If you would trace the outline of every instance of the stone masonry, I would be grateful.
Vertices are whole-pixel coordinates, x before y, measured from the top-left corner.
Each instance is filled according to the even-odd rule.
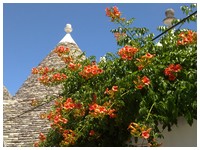
[[[12,99],[12,96],[11,95],[5,86],[3,86],[3,99],[6,100]]]
[[[17,92],[15,96],[11,96],[8,91],[4,86],[3,91],[3,99],[4,97],[3,106],[3,134],[4,146],[11,147],[32,147],[34,142],[38,140],[38,136],[40,132],[46,133],[50,127],[48,120],[44,119],[41,119],[40,115],[48,111],[52,105],[53,101],[44,104],[40,106],[33,106],[31,105],[33,101],[42,101],[51,96],[58,96],[62,89],[62,86],[47,87],[43,85],[38,82],[38,76],[31,74]],[[65,64],[52,50],[49,55],[37,66],[40,67],[44,67],[46,66],[50,68],[54,68],[58,69],[66,66]],[[82,53],[82,52],[76,44],[77,43],[62,42],[57,45],[63,45],[70,48],[70,55],[75,58]]]

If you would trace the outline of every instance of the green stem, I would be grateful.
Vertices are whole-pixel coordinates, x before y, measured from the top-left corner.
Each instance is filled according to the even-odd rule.
[[[88,119],[81,129],[76,133],[79,135],[78,138],[82,136],[83,135],[78,134],[88,125],[91,118],[88,118]]]
[[[155,102],[154,102],[151,107],[148,113],[146,120],[147,121],[153,108],[155,104]]]
[[[117,21],[129,34],[131,37],[132,38],[135,36],[126,28],[124,24],[119,21]]]
[[[130,90],[127,91],[120,96],[122,97],[128,93],[129,93]]]

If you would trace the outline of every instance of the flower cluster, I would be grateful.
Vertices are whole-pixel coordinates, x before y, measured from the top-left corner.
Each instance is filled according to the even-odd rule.
[[[47,67],[39,67],[37,68],[32,68],[32,74],[36,74],[45,75],[55,70],[53,69],[55,68],[51,68],[51,69]]]
[[[39,82],[45,85],[49,84],[50,82],[49,76],[45,75],[44,75],[38,78],[38,80]]]
[[[147,53],[144,55],[139,59],[137,58],[136,66],[137,65],[138,66],[138,70],[141,70],[151,62],[151,58],[152,58],[155,56],[149,53]]]
[[[180,38],[177,42],[177,45],[186,45],[196,43],[197,39],[197,33],[190,30],[186,31],[188,32],[182,32],[177,36]]]
[[[64,139],[62,140],[60,145],[62,146],[66,146],[73,145],[74,144],[76,140],[76,136],[74,131],[72,130],[64,130],[63,134],[62,135]]]
[[[32,74],[38,74],[38,69],[36,68],[32,68]]]
[[[39,138],[39,142],[35,142],[34,145],[34,147],[38,147],[39,145],[39,143],[44,142],[46,140],[46,136],[42,133],[40,133],[38,137]]]
[[[166,76],[169,76],[169,80],[173,81],[174,80],[176,79],[176,74],[174,73],[180,72],[182,68],[183,67],[179,64],[174,65],[176,64],[171,64],[166,68],[165,68],[164,72]]]
[[[104,94],[108,94],[112,99],[114,95],[118,90],[118,86],[113,86],[111,90],[110,91],[107,87],[106,90],[104,93]]]
[[[67,98],[66,101],[63,97],[59,97],[59,98],[55,100],[54,108],[55,109],[51,111],[46,115],[48,120],[52,122],[51,127],[52,128],[57,129],[62,136],[63,136],[63,140],[59,143],[61,147],[62,146],[66,146],[73,145],[75,142],[77,137],[76,136],[74,131],[69,129],[70,130],[66,130],[65,127],[69,120],[67,118],[66,120],[66,115],[72,113],[73,111],[75,112],[74,115],[77,116],[78,114],[79,113],[82,117],[82,105],[78,103],[76,103],[71,99],[73,98]],[[39,145],[40,143],[39,144],[35,143],[35,146]],[[77,109],[78,111],[78,112],[76,111]]]
[[[111,7],[113,8],[106,8],[105,12],[106,10],[106,16],[110,17],[112,22],[113,21],[116,19],[120,19],[121,13],[116,6]]]
[[[73,68],[73,65],[77,65],[78,68],[79,64],[75,64],[73,63],[74,59],[69,53],[70,51],[71,50],[67,47],[63,46],[58,46],[54,51],[61,59],[63,61],[67,64],[68,64],[70,70],[71,68],[72,71],[77,67]]]
[[[68,65],[69,70],[73,71],[78,70],[81,66],[81,64],[77,63],[79,64],[77,64],[70,62]]]
[[[33,146],[35,147],[39,147],[39,142],[35,141],[37,142],[34,142]]]
[[[64,55],[69,53],[70,51],[71,50],[67,47],[61,46],[57,46],[59,47],[56,47],[55,51],[54,49],[55,54],[56,52],[59,57],[60,57]]]
[[[133,137],[140,138],[141,138],[148,141],[147,145],[145,144],[147,146],[153,147],[157,146],[160,146],[161,144],[162,143],[158,143],[151,133],[152,132],[152,128],[147,127],[146,125],[133,122],[131,122],[128,127],[128,129],[130,133]],[[138,145],[136,141],[135,146],[140,145],[138,146],[143,146],[144,142],[144,140],[141,145],[139,143]],[[151,136],[151,141],[150,139]]]
[[[53,74],[53,75],[50,79],[51,82],[56,82],[65,80],[67,77],[64,73],[57,73]]]
[[[81,108],[81,104],[77,104],[73,102],[72,98],[67,98],[63,105],[63,108],[66,110],[74,109],[75,108],[79,108],[77,109]]]
[[[148,128],[147,126],[143,124],[139,124],[134,122],[131,122],[128,127],[128,129],[130,133],[133,137],[140,138],[141,138],[148,141],[147,145],[146,144],[145,142],[145,144],[146,146],[152,146],[150,147],[160,146],[161,144],[157,142],[155,138],[154,138],[150,140],[152,128]],[[138,146],[144,146],[144,141],[143,140],[142,144],[137,144],[137,141],[134,146],[140,145]]]
[[[38,78],[39,82],[45,85],[48,85],[50,83],[61,82],[65,80],[66,78],[67,80],[67,76],[63,73],[56,73],[54,74],[49,76],[47,75],[46,74]]]
[[[124,60],[132,60],[134,56],[138,51],[138,48],[126,45],[126,46],[121,49],[118,51],[118,55]]]
[[[97,65],[87,65],[89,66],[85,66],[83,70],[80,72],[79,71],[79,75],[80,75],[84,78],[88,79],[98,75],[104,72],[102,71],[104,70],[100,69]]]
[[[36,68],[33,68],[32,70],[32,74],[38,74],[42,75],[38,78],[39,82],[45,85],[49,85],[47,84],[55,82],[60,82],[66,79],[68,77],[63,73],[53,73],[55,74],[51,73],[54,71],[54,68],[51,68],[51,69],[47,67],[40,67]]]
[[[68,64],[74,60],[72,57],[73,56],[64,56],[66,57],[61,57],[61,61],[62,60],[67,64]]]
[[[47,119],[52,122],[51,127],[53,128],[57,128],[61,131],[63,130],[61,126],[61,124],[65,124],[69,121],[64,117],[62,115],[62,111],[60,103],[59,104],[56,100],[55,102],[55,106],[58,105],[60,105],[54,110],[56,111],[50,111],[47,115]]]
[[[39,136],[40,141],[44,141],[46,138],[44,134],[42,133],[40,133]]]
[[[116,116],[117,115],[113,112],[117,112],[115,111],[117,110],[108,108],[105,106],[101,106],[95,103],[93,105],[92,103],[89,107],[90,114],[94,117],[99,118],[97,117],[102,117],[106,115],[109,115],[111,119],[112,118],[115,118]]]
[[[145,86],[150,84],[150,79],[148,77],[144,76],[142,78],[139,76],[138,75],[138,80],[137,81],[133,81],[136,85],[137,90],[138,89],[141,89]]]
[[[55,112],[49,111],[51,112],[47,115],[47,119],[50,121],[52,121],[51,127],[54,128],[60,129],[58,130],[60,131],[64,130],[63,129],[61,125],[62,124],[67,124],[68,123],[68,119],[64,118],[61,114],[61,109],[56,109],[56,111]]]
[[[66,124],[68,121],[67,119],[62,116],[62,114],[68,112],[69,110],[76,109],[79,111],[77,112],[76,110],[75,116],[82,116],[84,112],[83,113],[82,105],[80,103],[76,103],[71,99],[73,98],[67,98],[63,103],[63,98],[61,97],[59,98],[55,101],[55,108],[56,106],[55,112],[50,112],[47,116],[48,120],[52,121],[53,122],[52,126],[57,127],[59,127],[61,131],[62,129],[60,125],[59,126],[60,122],[62,125],[62,123]]]
[[[150,131],[153,129],[149,128],[148,129],[145,125],[141,125],[133,122],[131,123],[130,124],[128,128],[129,132],[130,130],[131,135],[133,135],[135,137],[141,137],[145,139],[148,139],[150,136]]]

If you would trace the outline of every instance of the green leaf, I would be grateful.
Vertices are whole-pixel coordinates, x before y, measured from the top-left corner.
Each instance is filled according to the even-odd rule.
[[[139,113],[141,116],[149,114],[148,113],[148,109],[147,108],[143,106],[143,107],[139,109]]]

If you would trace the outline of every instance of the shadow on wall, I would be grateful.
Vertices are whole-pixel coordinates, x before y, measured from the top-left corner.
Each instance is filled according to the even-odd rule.
[[[178,124],[176,127],[175,124],[172,128],[172,131],[168,132],[166,128],[163,132],[164,138],[165,139],[158,140],[162,143],[164,143],[160,146],[165,147],[197,147],[197,120],[194,120],[193,125],[191,126],[188,124],[186,120],[182,117],[181,116],[178,120]]]

